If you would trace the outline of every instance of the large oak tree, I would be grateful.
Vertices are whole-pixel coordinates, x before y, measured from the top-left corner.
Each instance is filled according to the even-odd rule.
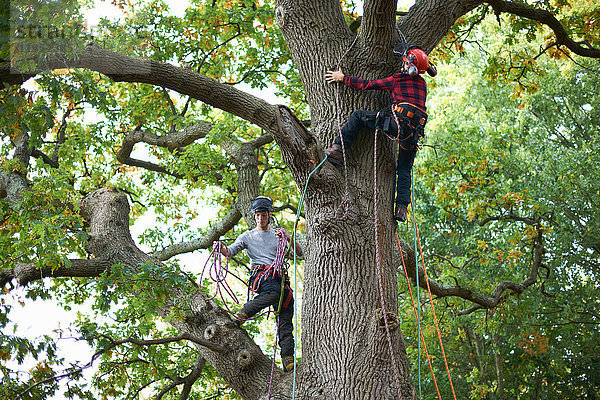
[[[306,235],[302,321],[302,357],[295,375],[275,370],[270,398],[292,398],[292,377],[297,379],[294,396],[299,399],[409,399],[415,396],[405,345],[397,322],[397,269],[399,262],[392,211],[394,176],[394,143],[383,138],[377,142],[377,172],[374,168],[373,135],[363,135],[347,155],[347,170],[326,163],[308,179],[323,158],[322,150],[338,133],[338,125],[357,109],[381,110],[390,104],[386,93],[366,93],[324,83],[324,72],[340,65],[347,74],[368,78],[385,77],[395,72],[400,60],[392,51],[394,44],[404,39],[431,52],[446,36],[457,37],[456,24],[477,23],[488,13],[513,15],[508,20],[524,31],[547,30],[547,49],[559,49],[587,57],[600,57],[585,23],[562,26],[563,7],[543,3],[423,0],[398,14],[396,1],[378,0],[364,2],[358,35],[350,26],[355,16],[339,1],[292,1],[263,5],[250,2],[197,2],[194,23],[230,28],[230,38],[250,58],[264,58],[257,68],[237,75],[243,80],[273,77],[285,69],[291,95],[303,95],[289,106],[273,104],[237,88],[232,79],[220,79],[238,66],[219,52],[228,41],[198,36],[183,45],[191,49],[184,57],[175,57],[165,34],[162,48],[152,41],[153,16],[165,11],[159,3],[148,7],[129,29],[146,31],[134,45],[145,49],[145,57],[135,56],[137,48],[121,49],[113,43],[94,40],[74,49],[55,46],[32,60],[19,53],[5,53],[0,78],[5,85],[3,132],[12,150],[0,175],[6,255],[0,278],[2,286],[25,285],[45,277],[105,277],[103,289],[109,295],[120,290],[145,301],[136,302],[139,313],[160,315],[179,332],[161,341],[113,337],[99,344],[100,353],[130,342],[149,345],[185,340],[197,346],[198,363],[186,378],[173,379],[173,386],[182,385],[184,397],[206,363],[244,399],[266,398],[272,362],[246,332],[230,322],[227,312],[215,301],[206,301],[183,273],[168,266],[168,259],[206,247],[243,221],[251,199],[263,191],[266,179],[277,181],[276,167],[267,178],[262,151],[274,143],[297,186],[306,189],[305,206]],[[132,238],[129,226],[132,210],[126,189],[139,184],[130,180],[105,186],[107,152],[118,160],[113,174],[144,170],[170,177],[172,185],[201,180],[227,188],[222,215],[202,236],[174,243],[166,242],[151,253],[143,252]],[[168,100],[175,117],[168,119],[131,96],[122,102],[132,107],[128,116],[114,114],[114,143],[95,143],[93,129],[69,130],[69,118],[84,104],[91,104],[107,115],[120,105],[105,98],[134,86],[147,102]],[[449,286],[430,280],[431,290],[438,296],[459,296],[474,303],[469,311],[493,308],[508,293],[521,293],[536,282],[544,251],[541,228],[533,220],[535,258],[527,275],[498,283],[492,293],[480,293],[463,286]],[[66,106],[60,121],[18,87],[35,76],[48,93],[57,92]],[[43,179],[43,168],[58,170],[71,163],[81,163],[82,176],[63,174],[57,196],[40,199],[41,187],[50,193],[57,182]],[[270,53],[252,52],[256,27],[278,31],[263,46],[276,48]],[[190,117],[177,108],[168,91],[202,103]],[[227,156],[210,158],[192,145],[209,137]],[[67,86],[71,75],[83,83],[79,92],[69,92],[51,81],[59,69]],[[209,121],[210,108],[222,110],[252,124],[251,128],[222,116]],[[63,160],[61,146],[73,146],[70,133],[80,139],[78,153]],[[132,156],[134,147],[142,142],[151,148],[147,161]],[[150,157],[168,153],[178,162],[169,166]],[[223,131],[243,129],[245,140],[234,140]],[[191,50],[198,42],[216,40],[205,52]],[[99,94],[104,77],[120,84]],[[43,386],[12,388],[14,397]],[[287,50],[293,61],[299,82],[287,68]],[[413,260],[411,246],[403,244],[404,259]],[[153,118],[170,126],[156,132]],[[96,147],[96,156],[88,160],[87,147]],[[162,200],[169,201],[168,190],[162,193]],[[71,254],[79,249],[81,258],[75,259]],[[376,175],[378,198],[373,198]],[[44,238],[50,238],[58,244],[50,246]],[[281,209],[296,207],[280,202]],[[8,18],[19,21],[19,12]],[[26,110],[35,110],[28,121]],[[34,164],[45,166],[34,173]],[[218,13],[229,7],[238,11]],[[277,28],[268,21],[274,17]]]

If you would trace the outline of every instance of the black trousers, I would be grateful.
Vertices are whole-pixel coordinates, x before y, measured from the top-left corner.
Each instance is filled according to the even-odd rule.
[[[286,300],[292,294],[291,290],[287,285],[284,289],[282,307],[278,319],[278,338],[281,351],[281,357],[289,356],[293,356],[294,352],[293,321],[292,321],[294,309],[294,300],[292,296],[287,305]],[[272,278],[264,280],[260,284],[256,296],[250,301],[243,306],[243,311],[250,317],[254,316],[267,307],[272,306],[277,310],[281,295],[281,278],[274,279]]]
[[[362,110],[358,110],[353,112],[346,124],[342,127],[341,132],[345,150],[348,151],[362,129],[368,129],[375,132],[376,126],[376,121],[380,123],[380,127],[386,131],[389,135],[394,136],[399,135],[399,139],[407,139],[401,143],[398,155],[396,171],[396,179],[395,183],[396,191],[396,203],[406,207],[410,203],[411,185],[412,183],[411,174],[416,154],[416,140],[411,139],[415,136],[415,132],[407,126],[401,123],[399,132],[395,119],[390,112],[380,112],[379,118],[377,118],[377,112]],[[337,136],[333,143],[341,144],[340,136]]]

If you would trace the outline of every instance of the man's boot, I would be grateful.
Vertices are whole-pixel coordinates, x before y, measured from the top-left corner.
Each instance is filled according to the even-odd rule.
[[[342,148],[340,144],[334,143],[331,147],[324,149],[324,153],[326,154],[329,161],[335,165],[339,165],[339,164],[343,163],[343,159]]]
[[[231,316],[231,320],[239,327],[249,318],[247,314],[242,310],[241,310]]]
[[[293,356],[283,356],[282,359],[283,368],[285,372],[289,372],[293,370],[294,366],[294,360]]]
[[[399,222],[405,222],[407,219],[407,207],[399,204],[396,204],[395,216],[395,220]]]

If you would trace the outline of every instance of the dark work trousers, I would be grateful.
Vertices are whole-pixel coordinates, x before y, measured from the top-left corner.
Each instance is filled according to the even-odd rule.
[[[273,279],[273,278],[264,280],[260,284],[256,296],[250,301],[243,306],[243,311],[250,317],[254,316],[262,310],[272,305],[276,311],[278,309],[281,293],[281,278]],[[293,356],[294,352],[293,321],[292,323],[294,308],[294,299],[292,297],[288,304],[284,304],[291,292],[290,288],[285,286],[283,295],[282,306],[278,319],[278,327],[279,343],[281,351],[281,357],[289,356]]]
[[[413,130],[401,122],[401,126],[400,139],[406,139],[401,141],[397,161],[395,187],[396,185],[396,203],[403,206],[407,207],[411,200],[411,174],[416,153],[416,139]],[[348,152],[359,133],[362,129],[367,129],[375,131],[377,121],[379,127],[385,130],[390,136],[394,137],[398,136],[398,128],[395,119],[390,112],[379,112],[379,118],[377,118],[377,112],[362,110],[358,110],[353,112],[346,124],[342,127],[341,131],[345,150]],[[334,142],[341,145],[341,141],[339,135],[335,138]]]

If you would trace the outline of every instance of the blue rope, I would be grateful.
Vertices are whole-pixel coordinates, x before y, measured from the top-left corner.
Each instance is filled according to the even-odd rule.
[[[311,172],[308,176],[305,185],[303,192],[301,196],[296,216],[296,220],[294,225],[293,238],[294,262],[294,288],[296,291],[297,285],[297,264],[296,241],[296,235],[297,227],[300,216],[303,206],[304,200],[307,190],[309,181],[312,176],[325,162],[327,159],[327,155]],[[297,303],[295,300],[294,305],[294,328],[295,332],[294,349],[294,359],[292,396],[292,400],[296,399],[295,398],[296,382],[296,354],[298,337],[297,324]]]
[[[418,377],[419,399],[422,399],[421,376],[421,327],[420,304],[420,293],[418,264],[417,237],[417,233],[415,203],[414,198],[415,194],[414,189],[414,168],[411,172],[411,179],[412,183],[411,198],[412,213],[414,233],[414,248],[415,258],[416,280],[416,295],[417,317],[417,331],[418,353]]]

